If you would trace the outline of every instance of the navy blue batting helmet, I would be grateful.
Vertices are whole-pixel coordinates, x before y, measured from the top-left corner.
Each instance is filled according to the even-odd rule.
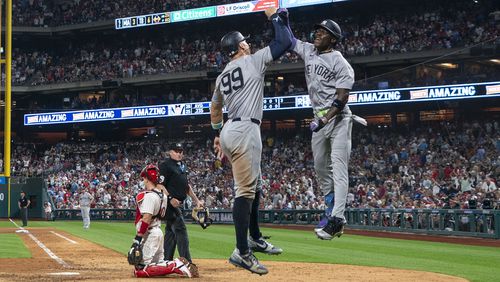
[[[314,25],[314,27],[315,29],[322,28],[326,30],[327,31],[338,40],[340,40],[342,36],[342,32],[340,26],[334,21],[330,19],[326,19],[319,23]]]
[[[240,32],[236,31],[231,31],[222,37],[221,42],[221,47],[223,52],[231,57],[233,57],[238,51],[239,47],[239,43],[249,38],[251,36],[244,37]]]

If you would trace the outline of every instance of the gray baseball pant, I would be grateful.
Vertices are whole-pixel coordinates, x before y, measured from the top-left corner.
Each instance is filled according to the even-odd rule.
[[[348,189],[348,167],[351,150],[351,135],[353,119],[351,115],[339,115],[322,129],[317,132],[313,132],[311,144],[314,158],[314,166],[320,188],[324,196],[333,191],[335,200],[332,215],[333,216],[345,219],[344,214]]]
[[[223,128],[220,135],[221,148],[224,154],[232,164],[232,171],[234,179],[235,199],[242,196],[248,199],[255,199],[256,190],[260,184],[261,174],[261,165],[262,144],[261,139],[260,126],[248,120],[241,121],[228,121]]]
[[[81,213],[83,221],[83,227],[85,228],[89,228],[90,226],[90,207],[81,207]]]

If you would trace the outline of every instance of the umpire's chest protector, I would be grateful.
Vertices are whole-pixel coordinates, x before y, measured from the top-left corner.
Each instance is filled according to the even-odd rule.
[[[165,186],[170,195],[178,200],[183,201],[186,199],[188,190],[189,188],[187,176],[188,174],[188,169],[185,163],[181,161],[177,161],[169,159],[160,165],[160,169],[161,173],[165,178]]]

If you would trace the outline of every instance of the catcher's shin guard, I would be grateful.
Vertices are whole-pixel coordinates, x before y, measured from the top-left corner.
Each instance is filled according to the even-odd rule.
[[[135,277],[142,278],[152,277],[163,276],[175,273],[183,275],[183,273],[178,273],[180,272],[176,269],[176,265],[173,261],[169,263],[157,264],[151,264],[146,266],[142,269],[136,269],[134,272]]]

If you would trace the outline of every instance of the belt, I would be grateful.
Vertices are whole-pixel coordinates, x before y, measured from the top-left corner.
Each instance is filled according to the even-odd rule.
[[[250,121],[258,125],[262,124],[261,123],[258,119],[251,118],[241,117],[236,117],[238,118],[234,118],[232,119],[233,123],[235,121]]]
[[[320,118],[321,118],[326,115],[326,114],[329,110],[331,108],[328,108],[317,112],[317,116]]]

